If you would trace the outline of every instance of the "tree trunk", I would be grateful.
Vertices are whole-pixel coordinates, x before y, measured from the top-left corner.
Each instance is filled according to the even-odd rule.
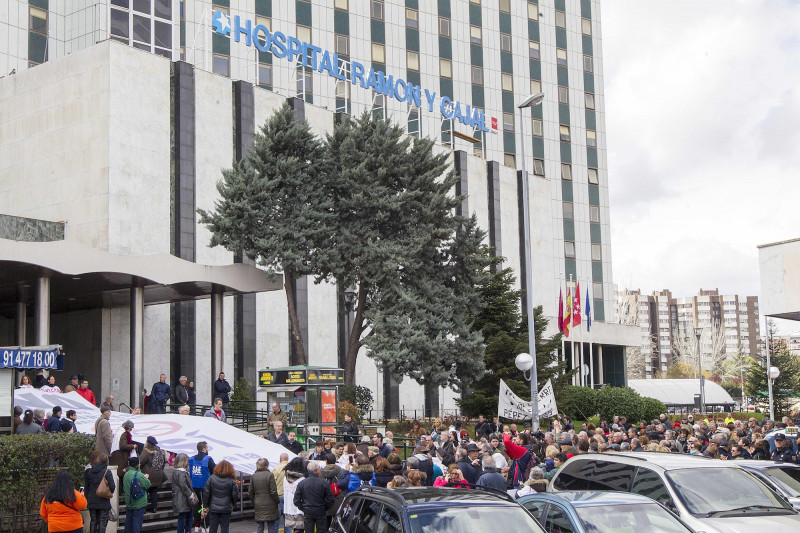
[[[361,336],[364,330],[364,310],[367,298],[367,289],[362,281],[359,286],[356,310],[352,328],[349,334],[348,350],[345,359],[345,366],[344,371],[345,385],[350,386],[355,384],[355,372],[358,353],[362,344]]]
[[[287,299],[289,319],[291,328],[292,342],[296,355],[297,365],[307,365],[307,360],[302,335],[300,330],[300,326],[294,299],[294,295],[292,289],[292,281],[293,277],[291,272],[284,271],[284,286]]]

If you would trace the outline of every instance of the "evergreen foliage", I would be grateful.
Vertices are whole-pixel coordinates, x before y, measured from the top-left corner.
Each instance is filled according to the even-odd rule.
[[[352,385],[350,386],[343,386],[339,387],[339,401],[348,403],[356,406],[360,416],[354,418],[363,419],[372,408],[373,402],[373,396],[370,388],[358,385]]]
[[[573,420],[587,420],[597,414],[597,392],[593,389],[589,387],[574,386],[570,385],[560,390],[557,396],[557,404],[560,411]]]
[[[242,377],[236,381],[230,401],[230,407],[234,409],[246,410],[253,409],[255,404],[253,403],[254,397],[253,389],[246,378]]]
[[[793,402],[791,399],[797,397],[800,392],[800,360],[795,356],[784,346],[774,345],[770,365],[776,367],[781,371],[779,377],[773,381],[773,402],[776,418],[790,415]],[[746,382],[745,389],[747,394],[755,397],[757,403],[768,404],[768,393],[766,357],[759,357],[760,361],[752,358],[746,373]]]

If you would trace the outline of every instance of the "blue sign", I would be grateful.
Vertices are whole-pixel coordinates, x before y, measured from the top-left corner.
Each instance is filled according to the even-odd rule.
[[[31,369],[37,368],[46,369],[61,369],[63,365],[61,350],[61,346],[47,346],[28,349],[24,348],[0,348],[0,368]]]
[[[350,80],[339,66],[342,62],[336,54],[278,31],[272,32],[262,24],[255,24],[250,20],[242,20],[238,15],[231,18],[222,11],[215,11],[212,20],[213,29],[216,33],[227,36],[232,35],[235,42],[243,42],[248,46],[255,46],[259,51],[272,53],[276,57],[292,62],[299,58],[302,65],[321,73],[326,73],[337,80],[348,81],[365,89],[370,89],[389,98],[421,108],[423,92],[428,111],[433,112],[437,98],[437,94],[405,80],[372,68],[366,69],[362,63],[351,60]],[[439,99],[439,111],[444,118],[451,119],[484,132],[490,131],[485,122],[484,110],[465,105],[442,95]],[[492,121],[492,127],[496,130],[496,121]]]

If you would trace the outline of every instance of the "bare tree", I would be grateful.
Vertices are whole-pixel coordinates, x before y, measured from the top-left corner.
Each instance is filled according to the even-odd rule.
[[[697,367],[698,363],[698,347],[702,357],[702,367],[704,372],[723,376],[728,356],[734,354],[726,354],[725,337],[725,329],[723,325],[716,322],[712,328],[702,328],[699,343],[693,329],[681,328],[673,332],[672,345],[673,361],[676,363],[680,362]]]
[[[629,379],[643,379],[657,372],[659,368],[651,369],[652,362],[656,347],[655,339],[650,335],[649,331],[642,331],[642,343],[638,346],[626,348],[627,372]],[[631,325],[640,326],[641,321],[638,312],[638,297],[641,291],[626,289],[617,292],[617,296],[615,300],[615,316],[617,323],[624,325]]]

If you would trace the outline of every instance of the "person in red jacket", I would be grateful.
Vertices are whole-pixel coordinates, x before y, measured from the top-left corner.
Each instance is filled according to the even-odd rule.
[[[534,457],[529,446],[530,435],[526,433],[521,433],[512,440],[511,434],[503,432],[503,443],[507,453],[512,460],[508,474],[508,477],[512,487],[517,488],[520,484],[525,482],[525,472],[529,463]]]
[[[84,379],[85,380],[81,381],[79,389],[76,392],[93,405],[96,405],[96,402],[94,394],[89,388],[89,384],[88,380]]]

